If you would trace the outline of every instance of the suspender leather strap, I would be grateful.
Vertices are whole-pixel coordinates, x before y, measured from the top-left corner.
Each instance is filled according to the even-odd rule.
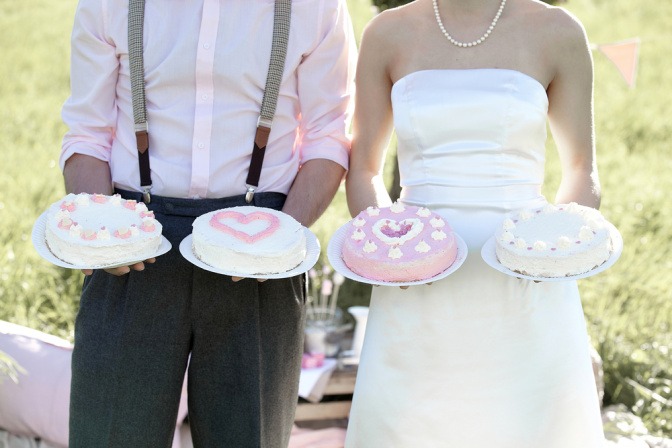
[[[266,148],[268,141],[285,64],[291,18],[291,0],[275,0],[274,23],[271,55],[259,120],[258,121],[248,175],[246,182],[246,201],[250,204],[258,186]],[[129,0],[128,27],[128,38],[133,110],[141,184],[144,202],[148,203],[152,200],[150,193],[152,186],[149,153],[149,138],[145,92],[143,48],[143,33],[145,0]]]
[[[271,55],[259,120],[258,121],[248,175],[246,181],[246,202],[251,203],[256,189],[258,186],[266,148],[268,141],[272,123],[276,108],[279,90],[283,75],[289,37],[289,32],[291,21],[291,0],[276,0],[274,10],[274,25]]]
[[[134,121],[140,176],[140,184],[142,189],[144,202],[148,203],[152,200],[150,193],[152,186],[149,153],[149,139],[145,91],[143,45],[143,33],[145,0],[129,0],[128,23],[128,37],[132,98]]]

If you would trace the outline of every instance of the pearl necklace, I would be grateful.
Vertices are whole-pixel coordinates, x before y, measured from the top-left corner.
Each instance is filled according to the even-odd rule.
[[[485,41],[493,31],[500,17],[507,0],[502,0],[499,8],[494,18],[485,33],[477,40],[468,43],[456,41],[446,30],[442,22],[439,11],[438,0],[433,0],[433,7],[438,25],[445,37],[453,44],[458,47],[462,47],[462,48],[475,46]]]

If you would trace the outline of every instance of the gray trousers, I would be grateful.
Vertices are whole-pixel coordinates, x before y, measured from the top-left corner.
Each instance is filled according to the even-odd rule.
[[[242,196],[215,200],[153,198],[149,207],[163,226],[164,235],[172,244],[172,250],[146,266],[144,271],[117,277],[99,270],[85,280],[75,329],[70,412],[70,448],[124,447],[143,448],[171,447],[183,381],[187,365],[189,420],[195,447],[287,447],[297,401],[304,325],[305,276],[261,282],[249,278],[235,283],[229,277],[208,272],[192,265],[179,254],[179,242],[189,234],[194,217],[216,209],[245,204]],[[284,201],[284,194],[256,194],[255,205],[280,209]],[[135,199],[140,197],[124,192],[122,196]]]

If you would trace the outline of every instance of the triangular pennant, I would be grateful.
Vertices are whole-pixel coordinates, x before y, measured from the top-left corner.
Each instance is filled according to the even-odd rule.
[[[634,87],[636,79],[640,42],[640,38],[635,38],[630,40],[613,43],[597,45],[597,49],[605,55],[610,62],[612,62],[622,76],[630,88]]]

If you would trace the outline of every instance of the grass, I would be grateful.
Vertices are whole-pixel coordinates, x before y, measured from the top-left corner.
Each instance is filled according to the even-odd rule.
[[[640,67],[636,88],[629,90],[609,61],[598,52],[594,52],[596,81],[595,106],[598,161],[603,190],[602,212],[620,229],[626,245],[617,265],[601,275],[579,282],[589,331],[605,363],[606,403],[624,403],[642,418],[652,433],[672,437],[672,364],[669,351],[672,347],[672,232],[669,193],[672,189],[670,146],[672,139],[672,125],[668,110],[672,100],[672,68],[667,55],[672,54],[672,2],[648,0],[571,0],[564,5],[582,20],[592,43],[609,43],[633,37],[642,38]],[[82,277],[80,272],[57,268],[40,259],[30,243],[31,225],[46,206],[65,194],[57,160],[64,128],[58,113],[68,94],[69,36],[76,0],[53,2],[42,0],[0,0],[0,54],[5,63],[0,65],[0,143],[3,153],[0,181],[0,318],[71,339]],[[332,231],[349,218],[342,190],[326,214],[313,227],[325,248]],[[368,303],[369,288],[346,281],[341,290],[340,306]],[[558,163],[552,140],[548,145],[547,178],[543,191],[551,199],[559,180]],[[348,0],[358,36],[372,13],[368,0]],[[395,154],[392,146],[388,159]]]

